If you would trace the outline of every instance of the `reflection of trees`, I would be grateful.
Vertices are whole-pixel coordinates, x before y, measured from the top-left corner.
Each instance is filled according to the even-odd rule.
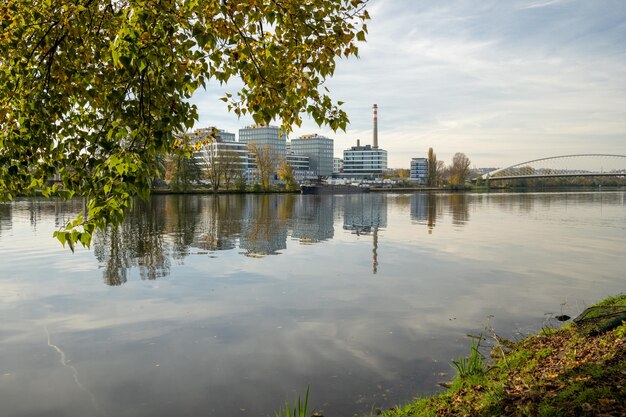
[[[44,218],[54,217],[55,228],[64,227],[68,221],[76,216],[80,212],[85,210],[84,200],[80,198],[75,198],[68,200],[64,200],[59,198],[55,198],[50,200],[41,198],[30,198],[25,200],[16,202],[14,208],[18,217],[20,212],[27,214],[32,227],[36,229],[39,222]]]
[[[448,196],[448,200],[449,210],[452,216],[452,224],[457,225],[463,226],[469,219],[468,195],[464,193],[455,193]]]
[[[0,236],[4,230],[5,231],[11,230],[12,226],[12,209],[13,205],[10,203],[0,203]]]
[[[287,229],[287,225],[284,219],[290,217],[287,212],[288,208],[281,208],[280,205],[293,206],[293,202],[280,198],[281,196],[273,194],[263,194],[265,195],[249,196],[246,200],[246,213],[243,225],[240,243],[240,247],[245,250],[245,256],[261,256],[278,253],[278,250],[286,249]],[[282,218],[276,215],[281,213]]]
[[[437,209],[437,199],[435,193],[428,193],[428,206],[427,223],[429,234],[431,234],[433,229],[436,225]]]
[[[217,195],[208,197],[206,204],[198,215],[199,219],[197,227],[199,233],[193,245],[205,250],[223,250],[234,249],[236,246],[236,240],[241,232],[241,224],[243,217],[245,201],[245,196],[241,195]]]
[[[120,285],[126,282],[129,270],[133,267],[138,267],[141,279],[147,279],[151,280],[169,275],[170,263],[164,241],[164,199],[153,199],[148,202],[137,202],[128,213],[124,222],[116,227],[111,227],[105,232],[98,232],[94,237],[94,253],[103,268],[103,277],[106,284],[111,285]]]
[[[434,193],[416,193],[411,196],[411,219],[415,221],[419,224],[426,224],[428,228],[428,233],[431,234],[434,227],[435,227],[437,215],[437,195]]]
[[[344,207],[344,230],[350,230],[362,233],[369,232],[372,228],[387,227],[387,195],[380,193],[364,193],[362,194],[351,194],[345,196]]]
[[[172,245],[172,256],[176,259],[181,260],[188,256],[190,247],[194,241],[197,222],[197,214],[201,209],[204,197],[196,195],[174,195],[160,201],[164,201],[165,218],[166,220],[165,231]]]

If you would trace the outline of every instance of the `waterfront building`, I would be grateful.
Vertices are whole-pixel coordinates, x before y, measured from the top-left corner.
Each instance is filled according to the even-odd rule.
[[[373,133],[372,140],[372,145],[361,146],[359,140],[357,140],[357,145],[347,150],[343,151],[343,177],[367,179],[381,177],[387,170],[387,151],[378,147],[378,107],[375,103],[372,108]]]
[[[382,176],[387,170],[387,151],[379,148],[375,148],[370,145],[361,146],[359,140],[357,140],[357,146],[355,146],[343,151],[343,161],[344,165],[343,172],[343,176],[358,178],[372,178]]]
[[[428,158],[412,158],[410,165],[410,174],[409,179],[423,184],[427,182],[428,178]]]
[[[304,155],[296,154],[286,154],[286,162],[291,166],[293,170],[308,171],[310,167],[309,161],[309,157]]]
[[[239,142],[245,144],[255,143],[260,149],[267,145],[273,152],[276,158],[276,165],[286,154],[286,147],[287,143],[286,138],[286,134],[276,126],[259,126],[256,125],[243,128],[239,130]]]
[[[310,171],[316,171],[318,176],[327,177],[333,175],[333,165],[334,141],[329,138],[315,134],[311,135],[304,135],[298,138],[291,140],[290,149],[294,154],[306,155],[309,159]]]
[[[196,130],[191,135],[193,142],[202,141],[208,141],[192,154],[195,161],[201,169],[206,170],[210,169],[211,165],[217,163],[233,163],[238,171],[243,173],[249,169],[251,160],[248,152],[247,145],[235,141],[235,134],[211,127]]]
[[[308,156],[299,154],[288,153],[285,159],[287,163],[291,166],[293,170],[294,178],[297,182],[302,182],[308,180],[312,180],[317,178],[317,172],[310,169],[310,161]]]
[[[334,157],[336,158],[333,158],[333,175],[336,176],[343,172],[344,166],[343,159]]]

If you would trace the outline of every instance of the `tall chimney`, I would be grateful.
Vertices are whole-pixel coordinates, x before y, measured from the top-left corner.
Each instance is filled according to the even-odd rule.
[[[378,135],[377,114],[377,104],[373,104],[373,146],[371,146],[375,149],[378,149]]]
[[[357,147],[360,147],[360,141],[361,140],[357,139]]]

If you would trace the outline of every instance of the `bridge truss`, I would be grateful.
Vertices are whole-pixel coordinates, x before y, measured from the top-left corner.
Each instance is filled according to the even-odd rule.
[[[561,177],[598,176],[610,176],[621,177],[626,176],[626,155],[602,154],[580,154],[576,155],[566,155],[537,159],[520,163],[504,168],[497,169],[481,176],[482,180],[504,180]]]

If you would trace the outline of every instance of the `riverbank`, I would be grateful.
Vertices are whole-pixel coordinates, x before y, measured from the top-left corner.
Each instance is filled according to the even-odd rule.
[[[618,327],[601,334],[589,334],[576,324],[567,324],[560,330],[546,329],[515,343],[494,337],[495,343],[490,354],[493,363],[488,366],[482,365],[482,356],[472,348],[472,354],[465,360],[458,360],[467,374],[463,376],[458,375],[450,382],[448,391],[432,397],[419,399],[405,406],[391,409],[381,415],[385,417],[432,416],[611,416],[626,415],[626,322],[622,321]],[[602,301],[596,306],[626,306],[626,293]]]

